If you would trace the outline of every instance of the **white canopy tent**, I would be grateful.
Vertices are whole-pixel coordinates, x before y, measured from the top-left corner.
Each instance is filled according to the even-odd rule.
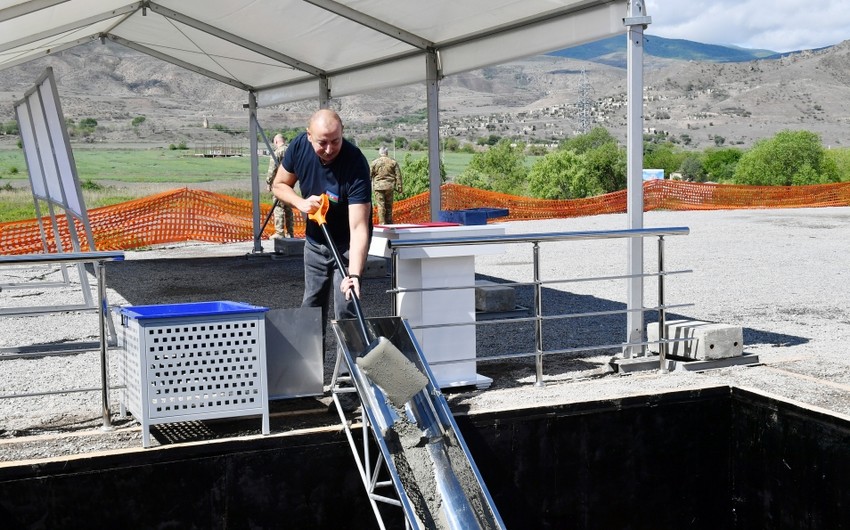
[[[256,108],[316,98],[319,106],[327,106],[330,99],[377,89],[424,82],[427,93],[432,218],[437,218],[440,209],[439,176],[439,81],[445,76],[585,43],[618,34],[629,35],[629,188],[637,190],[629,204],[631,228],[642,228],[641,170],[642,166],[642,31],[649,22],[642,0],[305,0],[169,0],[128,2],[124,0],[0,0],[0,70],[95,40],[107,39],[247,91],[252,160],[255,234],[260,227]],[[254,250],[262,249],[257,238]]]

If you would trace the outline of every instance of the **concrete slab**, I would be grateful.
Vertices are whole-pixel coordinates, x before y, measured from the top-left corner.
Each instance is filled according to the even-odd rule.
[[[367,278],[378,278],[387,276],[389,267],[388,266],[388,259],[383,257],[368,255],[366,265],[362,275]]]
[[[287,256],[303,256],[303,249],[305,241],[304,239],[292,238],[288,238],[284,239],[273,239],[274,247],[274,253]]]
[[[516,306],[515,290],[512,286],[502,285],[486,280],[475,280],[475,307],[476,311],[489,312],[505,312],[514,310]]]
[[[743,330],[741,326],[692,320],[674,320],[665,322],[667,338],[672,340],[681,339],[690,339],[668,343],[667,355],[687,359],[704,360],[717,359],[739,356],[743,354]],[[647,337],[649,342],[656,342],[648,346],[650,352],[659,353],[659,327],[657,322],[647,324]]]

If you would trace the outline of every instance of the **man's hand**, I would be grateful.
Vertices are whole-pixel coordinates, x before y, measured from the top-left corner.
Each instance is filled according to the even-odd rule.
[[[348,276],[344,278],[340,285],[340,289],[345,295],[345,300],[351,300],[352,290],[359,300],[360,296],[360,275],[355,275],[353,276]]]
[[[315,212],[320,208],[322,200],[320,196],[316,195],[313,195],[304,199],[298,202],[297,208],[302,212],[306,214],[311,214]]]

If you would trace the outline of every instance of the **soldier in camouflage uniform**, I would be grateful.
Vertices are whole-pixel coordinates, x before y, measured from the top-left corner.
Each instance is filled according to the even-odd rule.
[[[270,239],[289,238],[294,238],[294,218],[291,206],[280,201],[277,201],[273,214],[274,220],[275,232]],[[274,146],[274,156],[270,157],[268,172],[266,178],[267,186],[267,190],[271,191],[271,185],[286,149],[285,140],[281,134],[277,134],[273,140]]]
[[[393,224],[392,213],[394,192],[403,193],[401,170],[398,163],[388,155],[387,147],[380,147],[379,152],[379,157],[370,164],[371,179],[375,197],[374,203],[377,207],[378,224]]]

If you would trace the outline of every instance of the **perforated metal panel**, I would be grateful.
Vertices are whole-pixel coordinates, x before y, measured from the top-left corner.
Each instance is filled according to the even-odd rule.
[[[193,317],[143,319],[122,318],[122,348],[124,355],[123,377],[125,386],[122,403],[142,425],[144,446],[149,447],[149,425],[176,422],[253,415],[263,415],[263,433],[268,434],[268,399],[265,348],[265,321],[263,312],[245,314],[205,315]]]

